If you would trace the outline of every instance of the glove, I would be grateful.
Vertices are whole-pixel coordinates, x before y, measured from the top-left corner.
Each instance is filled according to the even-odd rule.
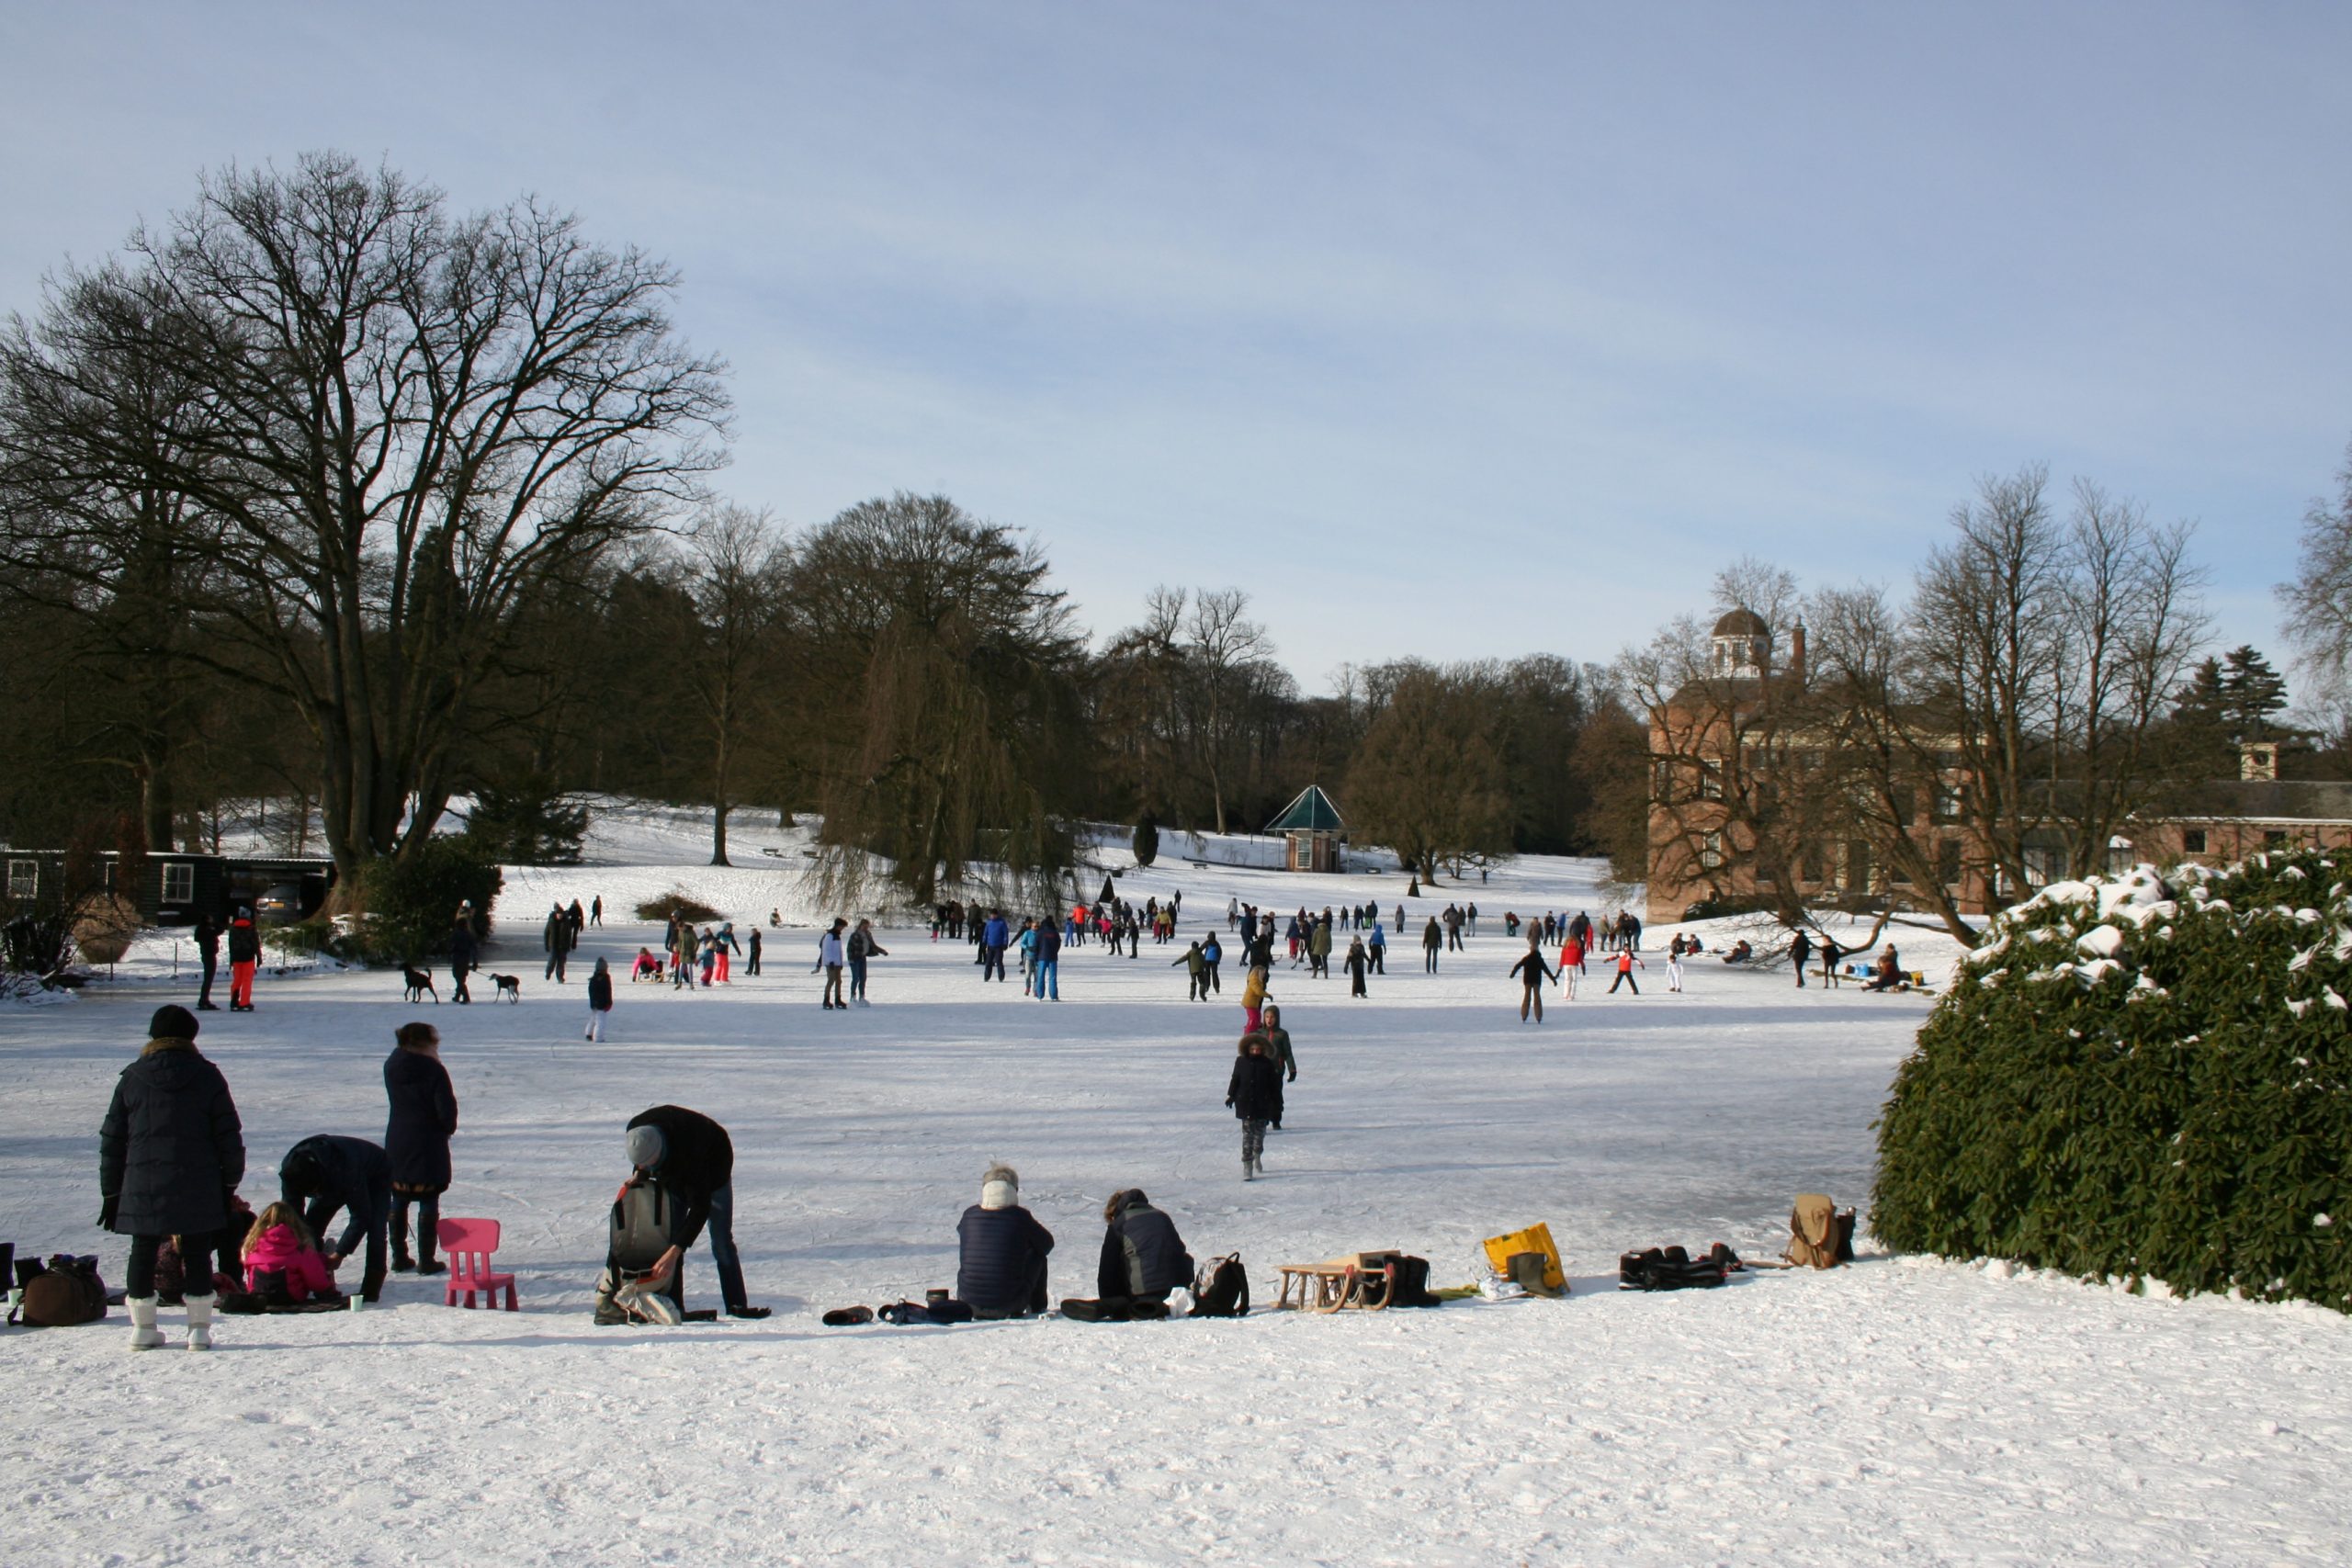
[[[1286,1081],[1295,1083],[1297,1076],[1294,1068],[1287,1076]]]
[[[1224,1102],[1228,1109],[1234,1107],[1234,1101],[1229,1096]]]
[[[102,1196],[101,1208],[97,1222],[99,1229],[112,1231],[118,1213],[119,1195],[107,1194]]]

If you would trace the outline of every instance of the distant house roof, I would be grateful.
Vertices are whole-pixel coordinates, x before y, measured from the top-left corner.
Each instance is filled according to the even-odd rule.
[[[1770,636],[1769,626],[1762,617],[1744,607],[1737,607],[1722,616],[1715,625],[1713,635],[1716,637]]]
[[[2180,815],[2188,819],[2279,821],[2352,821],[2352,783],[2331,781],[2222,780],[2201,785]]]
[[[1267,832],[1317,831],[1339,831],[1344,829],[1344,820],[1328,795],[1318,785],[1309,785],[1266,828]]]

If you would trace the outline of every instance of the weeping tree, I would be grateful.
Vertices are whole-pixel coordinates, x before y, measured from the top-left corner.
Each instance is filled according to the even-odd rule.
[[[899,494],[854,506],[815,531],[797,556],[791,604],[814,676],[798,687],[810,705],[805,728],[823,820],[813,873],[820,901],[832,906],[863,906],[888,893],[923,905],[946,892],[985,888],[1001,897],[1055,897],[1074,860],[1067,804],[1086,783],[1088,759],[1077,677],[1082,644],[1040,548],[1010,529],[973,518],[945,498]]]
[[[726,404],[718,366],[677,341],[666,314],[676,275],[650,256],[593,243],[574,219],[524,199],[485,213],[453,213],[438,190],[322,152],[286,169],[229,170],[204,181],[194,204],[159,230],[137,230],[119,258],[60,274],[38,315],[0,333],[0,462],[5,462],[11,548],[76,569],[96,591],[156,595],[203,622],[207,636],[175,651],[277,693],[308,724],[322,757],[324,836],[346,874],[377,857],[413,853],[430,835],[461,772],[484,685],[520,652],[533,594],[578,577],[613,545],[658,526],[717,462]]]

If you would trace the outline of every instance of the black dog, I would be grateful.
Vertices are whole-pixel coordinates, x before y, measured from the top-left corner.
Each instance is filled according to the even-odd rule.
[[[495,988],[493,1000],[507,999],[519,1004],[519,978],[514,976],[494,974],[490,976],[493,981]]]
[[[404,985],[403,1000],[413,1002],[421,1002],[424,993],[431,992],[436,1006],[441,1002],[430,974],[403,966]]]

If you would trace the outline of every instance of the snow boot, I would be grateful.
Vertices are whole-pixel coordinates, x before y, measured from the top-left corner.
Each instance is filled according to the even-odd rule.
[[[1243,1163],[1245,1182],[1255,1179],[1256,1169],[1253,1163],[1246,1158]]]
[[[189,1295],[185,1300],[188,1331],[187,1348],[193,1351],[209,1351],[213,1347],[210,1331],[215,1298],[209,1295],[200,1296]]]
[[[130,1348],[136,1352],[164,1347],[166,1343],[165,1337],[156,1327],[158,1303],[155,1297],[128,1298],[126,1303],[134,1327]]]

